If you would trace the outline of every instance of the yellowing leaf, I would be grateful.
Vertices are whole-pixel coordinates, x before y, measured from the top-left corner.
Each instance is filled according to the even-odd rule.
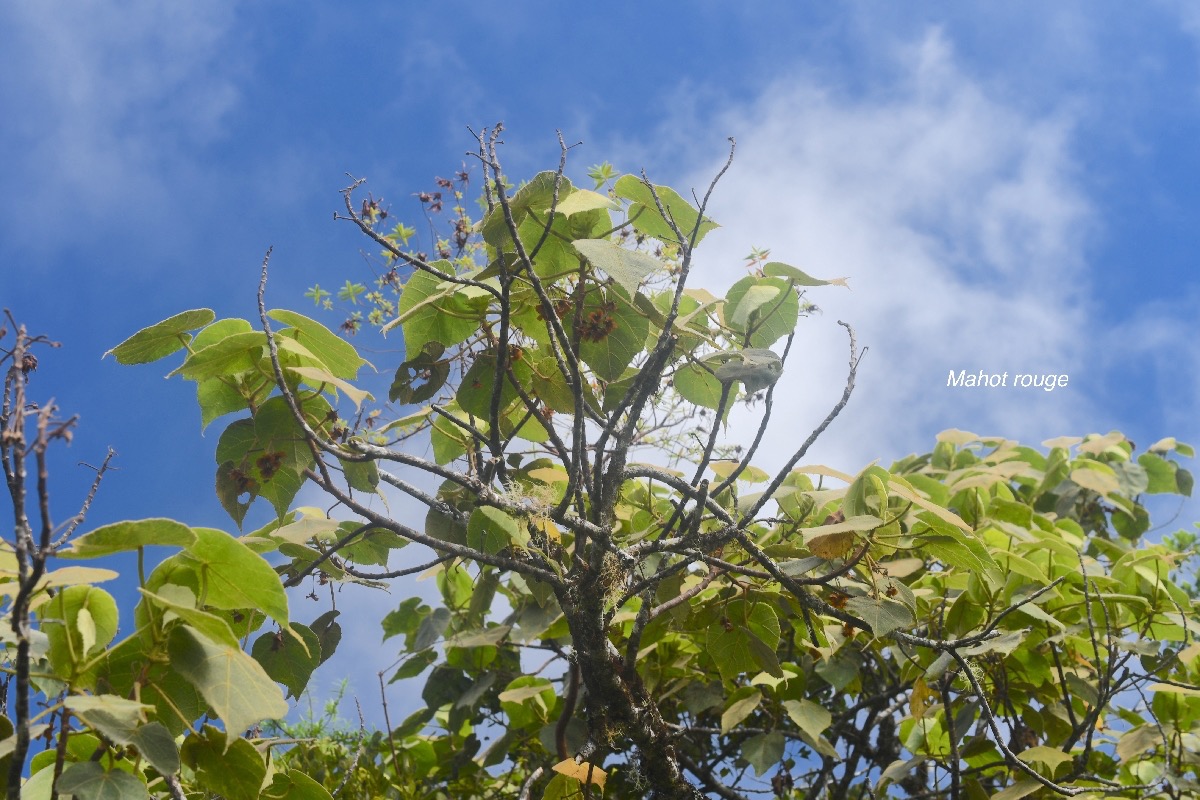
[[[561,532],[557,525],[550,519],[536,519],[533,524],[551,541],[556,542],[561,542]]]
[[[546,483],[567,483],[569,480],[569,474],[563,469],[559,467],[540,467],[531,470],[527,473],[530,478]]]
[[[1052,772],[1059,766],[1073,760],[1072,755],[1057,749],[1043,745],[1039,745],[1025,750],[1017,754],[1020,759],[1028,763],[1036,762],[1041,763],[1050,768]]]
[[[1120,491],[1120,484],[1112,470],[1099,462],[1083,462],[1089,466],[1073,469],[1070,473],[1070,480],[1082,487],[1101,494],[1107,494]]]
[[[824,707],[811,701],[804,699],[800,700],[788,700],[784,702],[784,706],[790,719],[799,727],[815,739],[829,727],[832,721],[832,714]]]
[[[936,694],[923,677],[918,676],[914,681],[909,701],[910,711],[913,717],[919,719],[924,716],[925,712],[933,703]]]
[[[1178,686],[1170,684],[1160,683],[1154,683],[1148,687],[1150,691],[1157,692],[1165,692],[1176,693],[1191,696],[1200,696],[1200,689],[1188,687]]]
[[[909,484],[900,477],[893,474],[889,482],[888,487],[890,493],[900,497],[933,514],[942,520],[964,531],[971,532],[972,528],[956,514],[932,502],[921,495]]]
[[[736,698],[739,693],[743,695],[733,701],[721,716],[721,730],[723,734],[727,733],[748,717],[756,709],[763,699],[757,688],[747,687],[734,694]]]
[[[1078,448],[1078,452],[1095,455],[1099,455],[1121,443],[1127,441],[1126,437],[1119,432],[1114,431],[1108,434],[1091,438],[1087,438]]]
[[[77,566],[71,566],[56,570],[45,575],[39,585],[40,588],[100,583],[118,578],[120,574],[116,571],[101,568]]]
[[[607,776],[605,771],[587,762],[577,762],[573,759],[566,759],[554,765],[553,770],[558,773],[575,779],[585,784],[589,783],[597,786],[602,790],[604,786]]]
[[[813,538],[807,542],[808,549],[815,555],[830,560],[842,557],[850,550],[855,540],[855,533],[851,531],[824,534]]]
[[[957,429],[947,429],[937,434],[936,438],[938,442],[948,442],[956,446],[960,446],[972,442],[979,441],[981,437],[974,433]]]
[[[555,213],[570,216],[580,212],[598,209],[620,210],[620,205],[609,197],[590,190],[582,189],[577,189],[555,206]]]
[[[314,367],[290,367],[290,371],[306,379],[313,385],[317,387],[324,383],[334,386],[341,391],[354,402],[356,409],[360,408],[363,401],[368,398],[374,399],[371,393],[353,386],[347,382],[322,369]]]
[[[582,239],[571,242],[576,250],[591,264],[605,273],[631,295],[636,293],[642,280],[653,274],[665,272],[665,265],[649,254],[624,248],[607,240]]]

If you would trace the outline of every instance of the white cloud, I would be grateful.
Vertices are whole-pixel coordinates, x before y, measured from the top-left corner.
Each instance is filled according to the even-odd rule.
[[[776,433],[768,437],[768,463],[780,463],[825,414],[842,391],[847,363],[846,337],[834,320],[851,322],[870,351],[862,365],[855,397],[812,456],[847,467],[932,446],[932,432],[957,426],[1036,442],[1051,435],[1079,432],[1089,418],[1090,400],[1079,387],[1095,364],[1086,339],[1089,329],[1085,246],[1096,222],[1077,181],[1071,157],[1072,118],[1067,112],[1035,117],[996,99],[959,69],[949,45],[937,30],[893,55],[899,78],[864,96],[848,96],[809,74],[776,83],[756,99],[701,116],[692,112],[664,123],[660,145],[704,165],[679,183],[704,188],[718,167],[710,152],[676,131],[737,134],[737,159],[715,193],[710,213],[726,227],[703,242],[693,285],[722,290],[746,274],[741,264],[752,245],[772,248],[772,256],[819,277],[851,276],[852,292],[828,286],[808,293],[823,313],[801,323],[788,367],[777,391]],[[949,370],[1069,373],[1075,383],[1065,391],[948,389]],[[754,415],[739,411],[737,424],[748,427]]]
[[[136,0],[120,3],[98,3],[72,9],[38,2],[7,3],[0,17],[10,67],[0,82],[0,98],[9,110],[2,140],[9,154],[0,176],[6,185],[23,189],[20,196],[9,195],[11,218],[22,220],[9,235],[20,235],[22,228],[32,240],[45,239],[44,230],[28,223],[28,208],[55,214],[70,213],[75,220],[143,217],[169,210],[171,200],[166,191],[170,175],[194,166],[185,154],[220,137],[225,119],[240,97],[234,81],[244,61],[244,48],[238,47],[233,8],[230,3],[168,4]]]

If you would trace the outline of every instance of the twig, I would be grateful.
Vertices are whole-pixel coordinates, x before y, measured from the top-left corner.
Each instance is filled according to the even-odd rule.
[[[531,793],[533,785],[542,775],[544,771],[543,767],[538,767],[530,774],[522,786],[517,800],[531,800]]]
[[[380,686],[381,704],[387,730],[387,739],[392,758],[393,768],[398,771],[401,763],[398,758],[394,742],[394,732],[391,724],[386,697],[386,692],[383,680],[383,671],[377,673]]]
[[[779,488],[794,466],[805,456],[809,449],[846,406],[854,389],[858,365],[865,352],[858,353],[856,335],[851,325],[839,320],[838,324],[845,328],[849,336],[850,350],[849,369],[844,390],[840,399],[824,419],[780,470],[756,503],[744,514],[737,526],[742,530],[753,519]]]

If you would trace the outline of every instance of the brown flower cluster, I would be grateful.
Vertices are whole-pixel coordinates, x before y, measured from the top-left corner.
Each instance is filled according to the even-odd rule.
[[[615,309],[615,304],[611,302],[605,302],[599,307],[587,313],[580,324],[580,336],[583,341],[594,342],[604,341],[618,326],[613,316]]]

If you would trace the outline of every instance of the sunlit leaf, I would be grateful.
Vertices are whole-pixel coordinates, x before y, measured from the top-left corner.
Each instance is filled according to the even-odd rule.
[[[762,268],[763,273],[768,276],[774,276],[787,278],[796,286],[815,286],[832,285],[841,286],[849,289],[848,279],[844,277],[826,280],[815,278],[796,268],[780,262],[767,262]]]
[[[324,385],[332,386],[341,391],[354,402],[356,409],[360,408],[365,399],[374,399],[370,392],[357,388],[328,372],[314,367],[291,367],[289,371],[306,379],[313,387],[320,387]]]
[[[636,230],[666,242],[679,242],[680,238],[675,232],[676,227],[686,240],[698,245],[707,232],[719,226],[707,217],[697,226],[699,219],[699,211],[670,187],[658,186],[651,187],[639,177],[632,175],[624,175],[615,182],[614,191],[618,197],[633,201],[628,210],[628,214]],[[666,214],[658,209],[660,204]]]
[[[561,761],[552,767],[555,772],[575,779],[584,784],[593,784],[603,790],[607,776],[606,772],[598,767],[587,762],[577,762],[574,758]]]
[[[170,641],[170,652],[173,665],[186,679],[196,687],[230,731],[241,731],[265,719],[279,719],[288,713],[288,705],[279,689],[260,664],[237,647],[215,643],[185,625],[173,629]]]
[[[178,374],[190,380],[201,381],[222,376],[228,376],[249,370],[255,367],[267,343],[265,334],[259,330],[232,334],[203,349],[195,351],[171,375]]]
[[[93,558],[118,552],[131,551],[146,546],[157,545],[187,547],[196,540],[196,534],[187,526],[173,520],[159,518],[120,522],[103,526],[75,539],[70,549],[57,553],[60,558],[76,559]]]
[[[573,246],[595,267],[601,270],[626,290],[630,296],[636,293],[640,284],[646,277],[665,270],[665,265],[651,255],[641,252],[627,249],[607,240],[583,239],[572,242]]]
[[[207,605],[222,609],[257,608],[285,627],[288,623],[288,608],[287,597],[278,575],[268,562],[241,542],[223,531],[206,528],[195,528],[198,540],[186,550],[187,554],[197,564],[196,568],[204,582],[204,598]]]
[[[209,309],[198,309],[180,313],[138,332],[104,354],[106,356],[112,354],[120,364],[138,364],[156,361],[181,349],[191,340],[191,336],[184,332],[200,328],[215,320],[215,313]]]
[[[269,317],[289,326],[290,330],[280,331],[280,335],[289,335],[301,344],[324,364],[328,371],[338,378],[353,379],[361,367],[367,363],[350,344],[330,331],[322,324],[295,312],[281,309],[276,309],[267,313]]]

